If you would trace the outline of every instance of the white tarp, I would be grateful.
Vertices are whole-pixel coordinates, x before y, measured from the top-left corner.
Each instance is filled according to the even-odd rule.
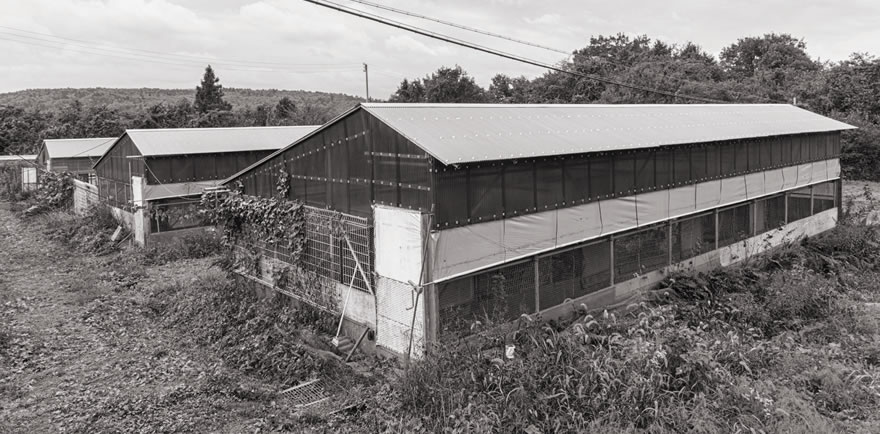
[[[791,166],[782,168],[783,180],[784,180],[783,189],[789,189],[793,188],[797,185],[799,168],[796,166]]]
[[[420,212],[403,209],[377,206],[374,211],[375,245],[376,251],[383,253],[376,256],[375,266],[377,274],[402,282],[420,283],[422,268],[421,263],[423,255],[422,232],[422,221]]]
[[[746,196],[750,199],[762,196],[765,194],[764,181],[764,172],[758,172],[756,173],[745,174],[746,190]]]
[[[840,163],[839,159],[832,159],[827,161],[827,175],[829,179],[832,179],[840,177]]]
[[[674,217],[694,212],[696,208],[696,185],[689,185],[687,186],[679,187],[668,190],[669,196],[669,216]]]
[[[744,176],[738,176],[734,177],[721,179],[721,196],[720,205],[726,205],[742,201],[747,199],[746,192],[746,182]]]
[[[798,175],[797,186],[804,186],[809,184],[812,182],[813,168],[812,170],[813,164],[811,163],[807,163],[799,166],[798,169]]]
[[[673,218],[704,211],[789,189],[802,183],[819,182],[837,178],[834,173],[839,171],[839,160],[830,160],[827,170],[814,170],[811,164],[728,178],[621,198],[609,199],[571,207],[442,230],[431,234],[433,270],[433,281],[439,281],[472,273],[478,270],[508,262],[612,233],[630,229]],[[377,255],[377,270],[380,270],[379,258],[383,255]],[[825,168],[823,161],[820,167]]]
[[[773,193],[782,190],[784,186],[783,172],[782,169],[772,169],[764,172],[764,185],[766,193]]]
[[[721,180],[715,180],[696,184],[696,208],[699,209],[714,208],[720,206],[721,196]]]
[[[642,226],[665,220],[669,218],[669,194],[667,190],[661,190],[637,195],[637,209],[639,226]]]
[[[602,232],[602,216],[598,201],[589,203],[568,208],[563,208],[556,210],[558,231],[557,236],[557,245],[564,245],[600,236]]]

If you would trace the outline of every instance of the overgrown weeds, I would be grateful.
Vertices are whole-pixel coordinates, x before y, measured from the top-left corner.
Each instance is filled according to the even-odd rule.
[[[219,254],[223,250],[220,238],[215,232],[207,231],[190,232],[163,243],[149,246],[142,252],[145,264],[150,265],[159,265],[186,259],[198,259],[213,256]]]
[[[220,355],[229,366],[277,383],[279,388],[317,377],[346,379],[355,377],[338,359],[318,333],[329,331],[332,326],[332,318],[306,305],[293,307],[282,295],[260,298],[251,290],[230,280],[222,272],[212,270],[191,281],[175,281],[162,286],[148,295],[148,306],[156,318],[169,326],[176,328],[193,341],[209,346]]]
[[[870,283],[877,281],[876,259],[880,254],[876,229],[846,224],[827,233],[778,250],[772,254],[739,267],[670,276],[649,301],[615,313],[582,316],[568,323],[549,325],[521,320],[514,331],[488,337],[480,344],[469,341],[437,348],[429,359],[415,365],[396,386],[379,390],[357,422],[379,431],[490,432],[591,432],[595,431],[702,432],[747,432],[874,431],[879,427],[876,412],[880,404],[880,340],[875,312],[867,311],[861,300],[878,292]],[[516,358],[505,359],[501,343],[516,345]]]
[[[63,211],[46,213],[42,217],[46,235],[52,240],[60,243],[75,251],[82,253],[91,253],[97,255],[105,255],[119,250],[119,242],[112,241],[111,238],[118,225],[108,207],[97,205],[90,208],[81,216],[75,216]]]

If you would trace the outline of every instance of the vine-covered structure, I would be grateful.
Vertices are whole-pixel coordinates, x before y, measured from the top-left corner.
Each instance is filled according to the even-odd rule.
[[[224,182],[250,196],[275,197],[279,176],[288,179],[287,198],[302,201],[311,208],[331,210],[364,221],[373,229],[367,269],[374,270],[373,285],[353,297],[340,297],[340,313],[351,321],[377,331],[377,344],[399,353],[425,350],[429,343],[462,336],[488,324],[513,320],[524,314],[563,315],[582,305],[592,309],[626,304],[673,267],[708,267],[726,265],[790,239],[827,230],[835,225],[840,201],[840,131],[854,127],[790,105],[516,105],[363,103]],[[328,274],[307,261],[303,266],[349,287],[347,273]]]
[[[275,151],[295,141],[318,127],[315,126],[292,126],[286,127],[147,129],[129,129],[118,138],[112,139],[106,150],[94,165],[100,200],[110,205],[118,217],[132,229],[138,242],[145,243],[148,237],[159,239],[167,235],[174,236],[176,231],[201,226],[201,220],[196,210],[199,197],[205,188],[215,187],[220,181],[260,160]]]
[[[60,139],[48,139],[44,140],[37,155],[37,162],[48,171],[59,172],[67,172],[73,174],[77,179],[94,184],[95,180],[94,164],[103,155],[116,139],[115,137],[98,138]]]

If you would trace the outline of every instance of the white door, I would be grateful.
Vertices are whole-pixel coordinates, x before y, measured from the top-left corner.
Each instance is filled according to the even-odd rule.
[[[134,176],[132,178],[132,204],[135,210],[133,228],[135,240],[138,244],[143,245],[145,244],[145,219],[146,217],[145,202],[143,198],[144,185],[142,177]]]

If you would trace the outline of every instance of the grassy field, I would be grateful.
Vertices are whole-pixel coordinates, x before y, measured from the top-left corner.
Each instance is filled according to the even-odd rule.
[[[321,337],[333,321],[309,309],[295,309],[277,299],[259,299],[231,282],[217,266],[210,245],[192,240],[168,253],[109,248],[103,218],[77,219],[56,212],[26,219],[0,208],[0,422],[0,432],[696,432],[880,432],[880,235],[875,228],[853,223],[741,266],[706,274],[669,276],[662,288],[649,294],[645,302],[610,314],[583,315],[568,323],[541,324],[523,318],[514,331],[486,332],[466,344],[445,346],[439,356],[405,370],[395,362],[363,357],[353,365],[341,363]],[[353,407],[333,415],[320,412],[298,415],[275,392],[319,376],[334,395],[335,408]],[[858,184],[845,189],[866,212],[874,205]],[[504,360],[499,342],[516,343],[517,359]]]

